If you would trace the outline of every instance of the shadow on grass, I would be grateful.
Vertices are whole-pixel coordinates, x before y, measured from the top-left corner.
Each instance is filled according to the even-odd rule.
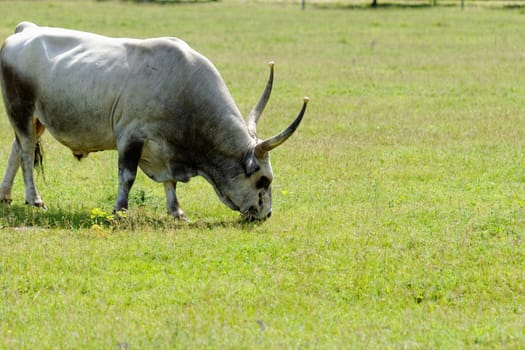
[[[429,3],[379,3],[373,7],[371,4],[354,4],[332,3],[317,3],[312,5],[316,8],[321,9],[330,9],[363,10],[370,10],[393,9],[424,9],[438,7],[456,7],[456,4],[441,4],[433,5]]]
[[[218,221],[210,220],[201,220],[193,222],[191,221],[183,224],[179,223],[180,227],[186,226],[192,229],[211,230],[222,228],[233,228],[242,230],[247,231],[251,231],[258,227],[262,222],[258,221],[247,221],[240,218],[229,220],[216,220]]]
[[[256,222],[247,222],[239,217],[228,220],[216,220],[212,218],[201,218],[195,221],[192,220],[188,222],[177,220],[166,214],[151,213],[140,209],[130,211],[125,217],[116,218],[112,215],[105,218],[98,217],[94,219],[91,213],[86,211],[58,209],[54,208],[46,210],[26,205],[0,205],[0,228],[10,228],[35,227],[49,229],[65,229],[69,230],[94,228],[115,231],[131,230],[136,231],[150,230],[161,231],[183,230],[184,229],[211,230],[223,228],[234,228],[249,231],[257,227],[260,223]]]
[[[91,227],[91,221],[88,213],[78,212],[73,212],[61,209],[53,209],[45,210],[25,205],[24,206],[16,205],[9,206],[5,205],[0,205],[0,227],[4,228],[13,227],[24,227],[31,226],[45,228],[51,228],[76,229]]]
[[[89,228],[92,224],[89,213],[83,212],[76,212],[60,209],[52,209],[46,210],[25,205],[22,206],[18,205],[6,206],[8,205],[0,205],[0,227],[4,228],[13,227],[32,227],[51,228],[74,229]]]
[[[501,8],[499,9],[510,10],[525,10],[525,4],[506,4],[499,7],[493,7],[496,9]]]

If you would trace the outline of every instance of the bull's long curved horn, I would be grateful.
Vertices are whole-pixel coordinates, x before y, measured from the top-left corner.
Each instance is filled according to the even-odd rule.
[[[265,140],[257,144],[255,148],[255,155],[260,158],[264,156],[268,152],[277,147],[286,141],[295,131],[299,125],[302,119],[309,101],[309,97],[304,97],[304,102],[301,110],[296,118],[284,131],[277,135],[271,138]]]
[[[256,136],[256,125],[260,116],[266,105],[269,99],[271,92],[273,83],[274,69],[274,61],[269,62],[270,72],[269,78],[266,87],[257,104],[253,108],[249,114],[247,120],[248,129],[251,135],[254,137]]]

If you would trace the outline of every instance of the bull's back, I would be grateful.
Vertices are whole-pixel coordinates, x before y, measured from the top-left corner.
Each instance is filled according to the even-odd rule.
[[[131,126],[148,124],[148,130],[156,130],[158,125],[165,125],[168,118],[181,118],[173,112],[183,112],[189,108],[188,103],[195,100],[201,105],[215,108],[216,101],[225,101],[221,98],[215,99],[213,95],[228,93],[218,73],[211,63],[179,39],[171,38],[148,39],[144,40],[111,38],[94,34],[56,28],[39,27],[27,24],[20,32],[9,37],[4,45],[1,54],[2,65],[6,65],[31,87],[34,92],[37,116],[55,138],[75,151],[89,151],[116,148],[116,134]],[[172,126],[181,127],[186,122],[179,120]]]
[[[116,146],[114,129],[121,118],[136,118],[150,114],[162,117],[162,106],[150,102],[168,98],[162,94],[175,93],[168,83],[170,54],[181,56],[175,59],[179,65],[185,64],[183,43],[175,39],[159,39],[143,40],[110,38],[93,34],[61,29],[28,26],[18,33],[9,37],[3,47],[1,54],[2,64],[30,86],[34,93],[37,116],[46,127],[57,139],[71,148],[76,149],[83,147],[87,150],[114,148]],[[179,67],[181,72],[185,72],[184,67]],[[141,115],[129,115],[136,113]]]
[[[143,40],[111,38],[94,34],[57,28],[37,27],[30,26],[19,33],[9,37],[4,45],[1,55],[2,62],[23,79],[34,85],[38,99],[44,102],[49,101],[58,106],[66,103],[68,111],[74,108],[74,113],[93,112],[100,113],[105,104],[112,104],[125,87],[135,90],[135,98],[146,101],[156,97],[164,89],[169,89],[173,95],[177,93],[176,89],[184,89],[183,85],[191,72],[193,62],[202,58],[182,41],[174,38],[164,38]],[[70,102],[77,102],[73,107]]]
[[[128,70],[125,57],[125,50],[119,42],[108,38],[91,34],[51,28],[37,28],[27,29],[8,38],[2,51],[2,64],[7,66],[24,80],[33,85],[38,98],[44,100],[48,99],[60,104],[60,96],[67,96],[69,100],[77,98],[98,100],[102,97],[112,93],[126,75]],[[88,100],[88,105],[95,105]]]

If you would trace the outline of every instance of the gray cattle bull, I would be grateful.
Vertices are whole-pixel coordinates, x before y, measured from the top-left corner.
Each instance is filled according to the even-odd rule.
[[[128,209],[128,197],[139,166],[151,179],[164,184],[168,213],[177,218],[186,218],[176,198],[176,182],[188,182],[191,177],[201,175],[212,184],[218,196],[230,208],[241,212],[244,219],[266,219],[271,213],[271,185],[273,176],[268,153],[292,135],[301,121],[306,108],[307,97],[298,116],[288,128],[276,136],[260,141],[256,134],[256,124],[269,98],[273,79],[273,66],[271,62],[270,76],[263,94],[245,122],[219,73],[210,61],[177,38],[160,38],[143,40],[112,38],[84,32],[39,26],[23,21],[5,42],[0,53],[1,66],[0,80],[7,113],[16,134],[3,181],[0,186],[0,201],[11,203],[11,187],[17,171],[21,165],[24,180],[26,204],[46,208],[35,186],[33,174],[34,164],[39,152],[39,138],[46,128],[60,142],[71,149],[74,155],[80,159],[95,151],[118,150],[119,184],[115,211]]]

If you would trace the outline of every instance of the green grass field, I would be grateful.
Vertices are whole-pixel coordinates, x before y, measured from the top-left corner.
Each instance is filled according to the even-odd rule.
[[[21,176],[17,177],[13,206],[0,209],[0,349],[165,349],[182,348],[243,349],[462,349],[524,349],[525,341],[525,14],[519,9],[476,7],[449,7],[361,9],[309,4],[304,12],[298,4],[230,1],[168,6],[116,2],[60,1],[52,2],[0,1],[0,38],[6,38],[21,20],[127,37],[178,36],[212,60],[222,74],[241,110],[246,114],[261,94],[268,72],[267,61],[276,60],[276,79],[272,97],[257,129],[262,138],[280,132],[295,116],[306,94],[312,99],[304,121],[296,134],[272,154],[274,173],[274,215],[265,223],[245,224],[218,200],[211,186],[199,177],[179,187],[179,199],[191,223],[176,222],[165,215],[163,187],[140,174],[132,193],[128,217],[113,225],[106,220],[117,194],[117,157],[115,152],[97,153],[78,163],[68,150],[45,134],[46,172],[36,179],[48,212],[25,207]],[[13,135],[2,107],[0,118],[0,173],[4,171]]]

